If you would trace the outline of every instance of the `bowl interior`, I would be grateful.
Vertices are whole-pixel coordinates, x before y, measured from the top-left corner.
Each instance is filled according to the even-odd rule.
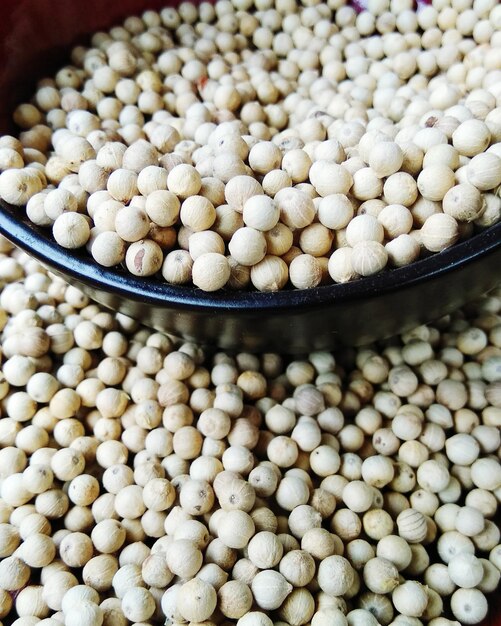
[[[196,339],[219,343],[218,335],[229,320],[237,328],[236,341],[246,342],[245,335],[261,335],[266,341],[290,351],[311,345],[306,338],[302,344],[291,337],[299,335],[307,337],[321,330],[330,339],[312,342],[326,347],[334,345],[331,337],[357,343],[388,335],[444,314],[497,283],[499,277],[493,269],[499,266],[501,228],[499,224],[443,252],[420,260],[406,267],[384,271],[377,275],[349,283],[328,285],[302,291],[289,289],[273,293],[251,291],[207,293],[192,287],[175,287],[156,279],[138,279],[119,268],[107,269],[97,266],[86,253],[70,254],[56,244],[47,230],[36,227],[24,217],[24,211],[3,205],[0,214],[0,231],[43,263],[69,280],[76,282],[99,301],[139,317],[151,325]],[[4,0],[0,9],[0,91],[6,96],[0,99],[0,131],[13,132],[10,116],[14,106],[32,93],[38,78],[48,75],[67,57],[71,45],[88,42],[88,33],[109,27],[128,15],[167,5],[160,0],[125,0],[110,5],[94,0],[68,2],[64,0]],[[214,315],[222,319],[213,332],[208,332],[205,322],[197,329],[198,322]],[[310,328],[315,319],[304,320],[304,316],[323,307],[324,314],[318,321],[321,327]],[[411,290],[417,294],[410,299],[404,296]],[[422,304],[432,296],[437,302]],[[185,318],[182,323],[176,324],[176,316]],[[263,343],[254,336],[253,345]],[[353,314],[360,318],[353,324]]]

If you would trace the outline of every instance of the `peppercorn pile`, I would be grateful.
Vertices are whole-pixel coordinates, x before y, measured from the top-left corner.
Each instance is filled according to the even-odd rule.
[[[171,284],[191,284],[207,292],[224,288],[275,291],[287,286],[302,289],[330,282],[345,282],[416,261],[420,257],[441,251],[498,221],[501,213],[501,5],[494,0],[438,0],[414,13],[412,0],[368,0],[368,9],[358,13],[342,0],[298,3],[294,0],[223,0],[148,12],[92,37],[90,47],[75,47],[69,64],[51,78],[41,80],[31,102],[19,105],[13,117],[22,131],[18,139],[7,136],[0,139],[0,198],[14,205],[24,206],[31,222],[51,229],[56,242],[71,251],[85,246],[96,262],[106,267],[121,265],[136,277],[157,276]]]
[[[198,346],[143,328],[130,318],[104,310],[2,239],[0,243],[0,319],[2,352],[0,442],[0,620],[20,626],[108,626],[182,624],[237,626],[448,626],[479,623],[487,614],[487,594],[497,590],[501,566],[500,531],[495,519],[501,487],[500,447],[501,405],[501,290],[438,322],[376,345],[334,353],[316,352],[287,361],[276,354],[206,353]]]

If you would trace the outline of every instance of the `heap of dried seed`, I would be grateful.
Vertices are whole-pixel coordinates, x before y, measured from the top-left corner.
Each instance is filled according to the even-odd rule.
[[[38,263],[0,239],[0,316],[2,363],[0,385],[0,618],[16,626],[104,626],[201,624],[205,626],[398,626],[478,624],[487,614],[487,597],[498,586],[501,566],[500,530],[495,520],[501,487],[500,447],[501,405],[501,294],[499,290],[436,323],[369,347],[313,353],[290,359],[274,354],[205,352],[200,347],[142,327],[132,319],[100,308],[74,287],[47,273]]]
[[[501,8],[495,0],[438,0],[414,13],[412,0],[368,0],[368,8],[358,13],[343,0],[298,3],[293,0],[221,0],[148,12],[91,37],[90,46],[74,48],[70,64],[61,68],[54,77],[41,80],[31,102],[18,105],[13,118],[22,131],[18,137],[0,138],[0,198],[16,206],[26,205],[27,217],[39,226],[50,228],[57,243],[70,250],[86,247],[95,262],[106,267],[121,265],[136,277],[158,276],[172,284],[191,284],[207,292],[224,288],[275,291],[287,286],[304,289],[331,282],[345,282],[407,264],[444,249],[499,221],[501,172]]]

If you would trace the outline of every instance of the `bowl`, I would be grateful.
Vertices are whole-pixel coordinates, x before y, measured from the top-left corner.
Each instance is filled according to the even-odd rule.
[[[81,289],[97,302],[135,318],[152,327],[194,341],[228,350],[265,351],[299,354],[314,350],[332,349],[341,345],[362,345],[399,333],[447,314],[499,284],[501,261],[501,224],[496,225],[444,251],[409,265],[350,283],[328,285],[306,290],[284,290],[273,294],[251,291],[206,293],[194,287],[175,287],[155,279],[138,279],[119,268],[107,269],[98,266],[84,253],[68,253],[54,242],[49,232],[30,223],[22,210],[2,204],[0,212],[0,233],[41,262],[44,266]],[[127,15],[166,5],[158,0],[123,0],[119,3],[102,3],[98,0],[77,1],[55,0],[3,0],[0,10],[0,132],[14,132],[9,119],[14,106],[34,92],[36,79],[48,75],[63,62],[70,46],[86,41],[86,34],[109,27]]]

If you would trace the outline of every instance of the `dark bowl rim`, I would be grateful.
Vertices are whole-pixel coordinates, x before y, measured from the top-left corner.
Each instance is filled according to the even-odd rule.
[[[12,242],[51,269],[70,279],[123,298],[167,309],[191,309],[219,313],[230,312],[237,315],[239,311],[252,312],[317,307],[327,303],[343,302],[381,296],[390,292],[412,287],[424,281],[445,275],[494,252],[501,246],[501,221],[441,252],[436,253],[403,267],[389,269],[375,275],[346,283],[324,285],[304,290],[288,289],[272,292],[246,291],[229,291],[205,292],[192,286],[172,286],[154,277],[138,278],[118,268],[105,268],[97,265],[85,251],[67,251],[56,243],[49,230],[32,224],[26,216],[23,209],[0,202],[0,232]]]

